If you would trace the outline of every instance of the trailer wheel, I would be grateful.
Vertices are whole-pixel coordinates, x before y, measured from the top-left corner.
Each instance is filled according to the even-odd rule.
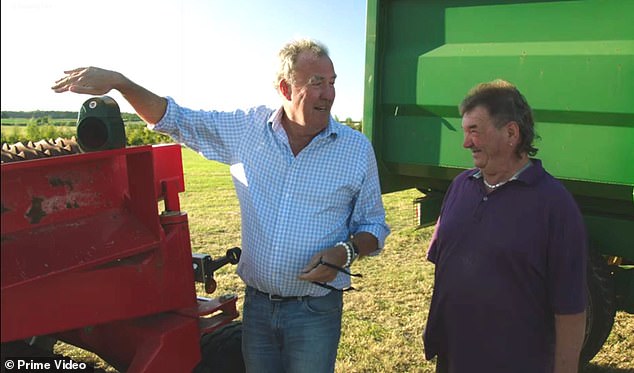
[[[242,323],[235,321],[213,332],[203,336],[201,339],[201,361],[194,371],[194,373],[245,373],[245,368],[242,355],[241,340],[242,342]]]
[[[61,358],[68,359],[77,363],[82,362],[66,356],[54,353],[49,343],[54,340],[49,337],[44,338],[47,340],[45,344],[39,343],[31,344],[25,340],[14,341],[0,344],[0,354],[3,358],[3,363],[5,357],[24,358]],[[106,373],[104,369],[94,367],[90,364],[86,365],[95,373]],[[10,373],[12,370],[6,369],[4,363],[0,367],[0,373]]]
[[[0,346],[0,353],[2,356],[21,357],[51,357],[55,355],[53,348],[57,340],[48,336],[39,336],[37,337],[33,337],[21,340],[3,343]],[[2,371],[4,371],[4,367],[2,367]]]
[[[582,364],[588,363],[600,350],[610,334],[614,321],[616,309],[616,303],[614,283],[609,269],[603,256],[591,250],[588,262],[587,294],[588,300],[586,324],[586,331],[580,359]]]

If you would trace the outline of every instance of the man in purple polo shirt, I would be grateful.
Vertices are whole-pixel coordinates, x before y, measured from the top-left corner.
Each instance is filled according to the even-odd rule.
[[[586,233],[580,212],[570,193],[533,158],[537,151],[533,146],[534,124],[530,107],[520,92],[511,83],[498,80],[475,86],[460,105],[464,135],[463,147],[471,150],[475,167],[458,175],[447,192],[429,249],[428,259],[435,264],[435,286],[424,336],[426,359],[437,357],[437,372],[502,373],[577,372],[579,356],[584,337],[586,300],[585,285],[587,250]]]

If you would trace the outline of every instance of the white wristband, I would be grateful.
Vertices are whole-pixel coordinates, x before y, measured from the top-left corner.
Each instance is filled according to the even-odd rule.
[[[358,247],[356,247],[356,246],[352,240],[349,240],[348,243],[351,248],[352,257],[351,261],[351,265],[359,256]]]
[[[339,242],[334,246],[342,246],[345,248],[346,252],[347,258],[346,262],[343,267],[346,268],[350,267],[352,263],[354,254],[354,250],[352,246],[347,242]]]

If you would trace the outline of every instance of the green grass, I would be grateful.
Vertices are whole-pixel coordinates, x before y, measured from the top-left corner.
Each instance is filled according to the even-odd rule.
[[[2,124],[0,130],[3,135],[8,136],[16,133],[25,134],[26,134],[26,126],[17,125],[15,126]]]
[[[4,132],[5,126],[25,126],[32,120],[29,118],[2,118],[1,121],[2,129]]]
[[[412,200],[420,194],[415,189],[384,195],[384,203],[392,232],[381,255],[355,262],[354,270],[363,273],[364,277],[354,281],[354,286],[361,291],[345,293],[342,334],[336,369],[337,373],[434,372],[434,364],[424,359],[421,333],[426,320],[433,284],[433,267],[425,258],[425,253],[433,228],[418,230],[414,228]],[[181,196],[181,208],[188,213],[192,246],[193,251],[218,256],[223,255],[226,249],[240,245],[240,223],[239,208],[227,166],[205,160],[191,150],[183,149],[183,156],[186,190]],[[634,372],[634,316],[619,311],[612,332],[606,344],[585,371],[595,373],[619,373]],[[235,266],[221,268],[215,276],[219,286],[215,294],[236,293],[242,298],[244,285],[235,273]],[[197,286],[199,294],[205,296],[202,286]]]
[[[9,137],[11,135],[18,134],[22,136],[26,136],[27,130],[26,125],[7,125],[3,124],[0,129],[2,133],[5,137]],[[75,126],[55,126],[54,128],[59,131],[66,131],[69,133],[73,133],[77,130]]]
[[[426,249],[434,228],[415,229],[412,200],[420,194],[416,189],[383,195],[388,221],[392,231],[382,254],[376,257],[363,259],[355,264],[355,271],[363,272],[364,278],[355,279],[354,286],[361,291],[345,293],[342,334],[336,368],[337,372],[381,373],[388,372],[435,372],[434,364],[425,360],[422,345],[421,333],[425,323],[433,286],[433,265],[425,259]],[[223,254],[226,249],[240,244],[240,225],[239,208],[227,166],[205,160],[199,155],[190,150],[183,150],[184,171],[186,179],[186,192],[181,195],[181,207],[188,212],[192,247],[196,251],[209,253],[213,256]],[[596,373],[616,373],[634,371],[634,315],[618,312],[614,328],[607,342],[586,371]],[[224,267],[216,276],[218,284],[217,294],[236,293],[241,296],[244,286],[232,267]]]

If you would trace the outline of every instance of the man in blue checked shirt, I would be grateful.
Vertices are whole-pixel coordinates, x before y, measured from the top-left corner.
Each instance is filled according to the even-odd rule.
[[[361,133],[334,121],[330,113],[335,96],[335,70],[326,48],[313,40],[297,40],[287,44],[279,51],[279,65],[275,85],[282,102],[279,108],[256,107],[246,111],[195,111],[181,107],[170,97],[161,97],[136,84],[120,73],[92,67],[69,70],[52,88],[57,92],[71,92],[100,95],[116,89],[126,98],[150,129],[168,134],[206,157],[229,165],[242,211],[242,255],[237,272],[247,285],[243,313],[243,356],[248,372],[333,372],[339,343],[342,311],[342,291],[351,286],[349,266],[357,257],[379,254],[390,231],[385,221],[375,157],[369,142]]]

